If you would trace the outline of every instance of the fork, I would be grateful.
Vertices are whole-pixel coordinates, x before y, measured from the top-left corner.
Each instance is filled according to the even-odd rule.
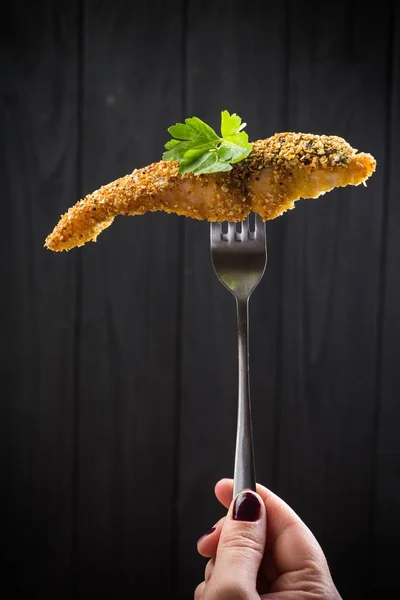
[[[210,238],[211,258],[216,275],[223,284],[234,296],[236,300],[238,343],[238,404],[233,497],[246,488],[255,491],[256,482],[250,398],[249,363],[249,340],[248,325],[249,299],[262,277],[266,268],[267,256],[265,224],[259,215],[255,214],[254,219],[254,229],[250,225],[250,216],[242,223],[227,223],[227,232],[223,231],[223,223],[210,223]]]

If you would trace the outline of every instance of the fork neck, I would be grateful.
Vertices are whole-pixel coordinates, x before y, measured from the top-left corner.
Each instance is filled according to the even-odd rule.
[[[242,299],[238,298],[236,299],[237,317],[238,340],[239,342],[239,362],[241,362],[241,354],[243,355],[242,358],[246,358],[246,363],[242,365],[242,366],[247,368],[248,346],[248,340],[249,336],[248,331],[248,312],[249,298]],[[244,349],[246,351],[243,353]]]
[[[237,298],[236,302],[237,312],[238,353],[238,359],[239,409],[241,413],[247,413],[249,401],[249,339],[248,316],[248,308],[249,300],[248,298],[242,299]]]
[[[252,432],[249,381],[249,360],[248,305],[249,299],[237,299],[238,357],[238,421],[235,458],[234,479],[234,495],[236,496],[238,492],[247,489],[255,490],[255,473]]]

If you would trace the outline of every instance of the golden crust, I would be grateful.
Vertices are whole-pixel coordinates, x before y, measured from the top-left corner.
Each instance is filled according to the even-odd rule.
[[[248,168],[250,172],[248,187],[252,210],[258,213],[265,220],[270,220],[282,215],[286,211],[294,208],[294,202],[301,198],[315,198],[335,188],[364,183],[375,171],[376,161],[370,154],[359,153],[340,137],[321,135],[286,133],[273,135],[265,144],[263,140],[253,143],[254,150],[250,155]]]
[[[363,182],[374,172],[376,165],[375,159],[369,154],[360,154],[340,137],[286,132],[277,134],[267,139],[254,142],[251,154],[227,173],[195,176],[190,173],[184,175],[178,174],[178,163],[162,161],[147,166],[106,185],[79,201],[64,214],[45,242],[45,246],[54,251],[68,250],[95,240],[100,232],[111,224],[117,215],[138,215],[150,211],[162,211],[208,221],[243,221],[252,209],[265,220],[274,219],[295,206],[294,202],[300,198],[314,198],[338,186],[357,185]]]

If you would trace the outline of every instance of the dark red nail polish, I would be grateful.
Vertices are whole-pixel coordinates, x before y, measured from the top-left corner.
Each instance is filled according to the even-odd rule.
[[[250,492],[242,492],[236,497],[233,508],[232,515],[232,519],[240,521],[247,521],[252,522],[257,521],[260,517],[261,512],[261,508],[260,503],[257,496]]]
[[[211,534],[212,533],[216,530],[216,527],[213,527],[211,528],[198,539],[198,543],[199,542],[204,538]]]

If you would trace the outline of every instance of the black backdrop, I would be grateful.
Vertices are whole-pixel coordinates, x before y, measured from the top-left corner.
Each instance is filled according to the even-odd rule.
[[[196,552],[196,539],[224,513],[212,493],[218,478],[232,475],[236,411],[236,340],[234,300],[216,279],[210,264],[207,224],[160,213],[118,220],[94,244],[59,255],[45,250],[42,244],[62,213],[81,196],[136,168],[160,159],[168,125],[194,114],[216,126],[222,108],[240,113],[252,140],[285,130],[342,135],[357,149],[374,154],[379,165],[367,188],[345,188],[308,202],[267,225],[269,258],[266,274],[251,301],[251,381],[258,480],[280,494],[311,527],[326,552],[337,586],[345,598],[383,598],[400,591],[398,575],[400,520],[399,368],[400,152],[400,11],[395,2],[197,1],[165,2],[71,0],[67,2],[9,2],[1,17],[1,171],[2,195],[1,270],[1,551],[12,598],[22,591],[27,599],[135,598],[143,585],[148,597],[191,598],[206,563]]]

